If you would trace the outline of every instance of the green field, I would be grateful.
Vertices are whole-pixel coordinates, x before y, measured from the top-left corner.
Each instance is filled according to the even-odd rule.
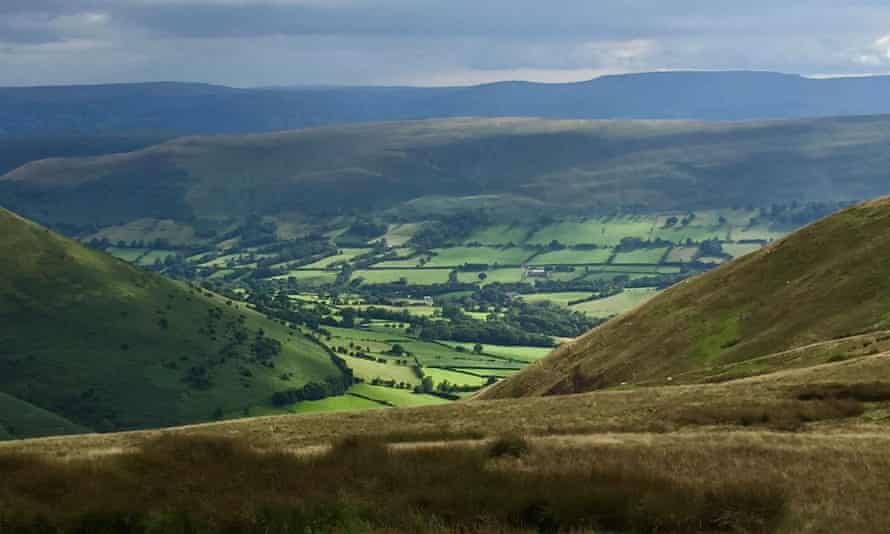
[[[469,235],[465,241],[468,243],[480,243],[486,245],[505,245],[511,243],[517,245],[521,245],[525,242],[529,232],[529,228],[525,226],[517,224],[512,225],[504,224],[489,226],[476,230]]]
[[[360,255],[369,252],[371,249],[361,248],[343,248],[338,251],[338,254],[324,258],[308,265],[302,266],[302,268],[311,269],[325,269],[337,263],[347,262]]]
[[[380,284],[398,282],[403,279],[409,284],[418,285],[427,285],[431,284],[444,283],[448,281],[449,270],[444,269],[366,269],[354,271],[353,279],[362,278],[364,284]]]
[[[348,367],[353,370],[355,376],[369,382],[375,379],[390,380],[394,380],[397,382],[403,382],[412,386],[420,384],[420,379],[410,366],[398,365],[393,362],[381,363],[360,358],[341,354],[340,356],[346,361]]]
[[[512,283],[521,281],[523,271],[521,268],[502,268],[485,271],[486,278],[484,284],[496,282],[505,283]],[[479,276],[479,272],[458,272],[458,280],[463,283],[476,283],[480,282]]]
[[[659,292],[653,288],[632,288],[630,289],[625,289],[622,293],[609,297],[579,304],[570,307],[573,309],[582,312],[592,317],[599,318],[606,318],[623,313],[647,301]]]
[[[336,280],[337,272],[319,270],[297,270],[271,278],[277,280],[286,280],[289,278],[294,278],[303,284],[316,286],[333,282]]]
[[[479,376],[475,376],[468,374],[452,371],[447,369],[433,368],[423,368],[425,376],[431,377],[436,385],[444,381],[459,386],[465,386],[480,387],[486,384],[486,379]]]
[[[149,251],[149,249],[137,248],[128,248],[110,247],[105,251],[116,257],[128,262],[135,263],[138,259]]]
[[[726,243],[722,245],[723,251],[735,258],[745,255],[760,249],[762,245],[754,244],[748,244]]]
[[[649,248],[617,253],[613,260],[612,264],[658,264],[668,251],[668,248]]]
[[[695,246],[678,246],[671,249],[666,259],[667,262],[674,263],[688,263],[692,261],[697,253],[699,247]]]
[[[350,388],[349,392],[364,396],[376,400],[386,402],[398,407],[420,406],[442,404],[446,404],[451,401],[433,395],[413,393],[411,390],[399,389],[362,383],[354,385]]]
[[[587,250],[565,249],[551,252],[547,252],[531,259],[528,263],[532,265],[582,264],[592,264],[607,263],[614,252],[611,248],[599,248],[597,249]]]
[[[522,296],[523,300],[531,303],[547,301],[555,303],[560,305],[567,306],[570,301],[585,299],[592,296],[592,292],[560,292],[556,293],[539,293],[524,295]]]
[[[329,397],[320,400],[312,401],[304,401],[298,402],[288,407],[286,411],[292,413],[308,413],[319,412],[346,411],[387,408],[387,406],[381,403],[347,394],[346,395]]]
[[[434,254],[427,265],[431,267],[457,267],[467,263],[474,264],[483,264],[520,265],[535,252],[517,247],[504,248],[486,247],[450,247],[450,248],[433,249]]]
[[[615,247],[624,237],[637,237],[645,239],[650,237],[655,223],[655,217],[643,216],[629,216],[627,217],[599,218],[571,221],[564,221],[547,226],[534,233],[528,241],[529,244],[547,245],[554,240],[565,245],[592,244],[604,247]]]
[[[422,226],[422,224],[416,223],[407,223],[403,224],[391,225],[385,235],[383,236],[389,246],[400,247],[407,243]]]

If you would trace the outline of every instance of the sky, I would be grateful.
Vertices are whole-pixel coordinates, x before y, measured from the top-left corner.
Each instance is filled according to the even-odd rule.
[[[196,81],[243,87],[283,85],[463,85],[509,80],[560,82],[584,80],[607,74],[664,70],[765,70],[816,76],[858,75],[890,72],[890,1],[886,0],[395,0],[0,0],[0,85],[9,86],[154,81]]]

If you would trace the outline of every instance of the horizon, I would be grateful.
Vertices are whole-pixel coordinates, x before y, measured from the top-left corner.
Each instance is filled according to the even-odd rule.
[[[843,77],[890,71],[890,8],[868,0],[854,0],[841,6],[827,0],[787,2],[778,7],[764,0],[738,5],[718,5],[697,0],[681,0],[668,6],[653,0],[631,3],[566,0],[547,6],[530,0],[494,0],[483,5],[467,1],[345,0],[46,0],[6,0],[0,8],[0,86],[14,87],[153,82],[164,80],[187,80],[234,87],[331,86],[434,87],[468,86],[516,80],[544,83],[572,83],[607,75],[665,71],[756,71],[797,73],[809,77]]]
[[[314,83],[283,85],[234,85],[204,81],[184,79],[165,79],[146,81],[115,81],[88,83],[57,83],[34,85],[0,85],[0,89],[32,89],[78,87],[126,86],[147,85],[201,85],[246,90],[270,90],[279,89],[283,90],[334,89],[448,89],[469,88],[508,84],[551,85],[564,85],[583,84],[609,78],[643,76],[657,74],[765,74],[780,77],[792,77],[816,81],[825,80],[879,78],[890,77],[890,71],[858,74],[808,74],[768,70],[748,69],[665,69],[646,71],[632,71],[599,75],[595,77],[568,81],[543,81],[528,79],[501,79],[488,82],[452,85],[365,84],[330,84]]]

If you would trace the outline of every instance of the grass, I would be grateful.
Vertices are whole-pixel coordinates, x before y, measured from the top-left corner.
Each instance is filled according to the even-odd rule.
[[[478,229],[472,232],[466,239],[466,243],[480,243],[486,245],[505,245],[511,243],[518,245],[524,244],[529,233],[529,227],[521,224],[497,224]]]
[[[724,243],[722,246],[724,252],[735,258],[754,252],[760,249],[761,245],[751,244]]]
[[[556,293],[539,293],[524,295],[522,297],[524,301],[531,303],[547,301],[555,303],[567,307],[569,302],[590,298],[593,294],[590,292],[558,292]]]
[[[628,252],[619,252],[611,262],[615,264],[658,264],[668,251],[668,248],[653,248],[649,249],[641,249]]]
[[[522,346],[502,346],[490,344],[483,344],[483,353],[508,358],[531,362],[547,355],[553,349],[544,347]],[[469,343],[463,343],[448,341],[441,342],[454,347],[462,346],[467,351],[472,351],[475,344]]]
[[[890,199],[884,198],[849,208],[817,222],[765,248],[669,288],[637,310],[597,328],[548,361],[548,365],[531,367],[501,384],[512,382],[511,391],[544,392],[572,380],[579,388],[612,386],[628,381],[653,380],[756,359],[792,349],[887,329],[890,325],[890,268],[875,251],[890,246],[890,237],[885,230],[890,221]]]
[[[589,316],[597,318],[606,318],[621,314],[647,301],[656,295],[658,291],[652,288],[630,288],[624,290],[622,293],[606,298],[594,300],[571,306],[571,309],[587,314]]]
[[[427,285],[447,282],[449,273],[447,269],[380,269],[376,270],[356,270],[352,279],[362,278],[365,284],[378,284],[398,282],[403,279],[409,284],[416,285]]]
[[[486,277],[483,284],[487,284],[496,282],[503,283],[515,283],[521,281],[523,270],[519,268],[500,268],[498,269],[492,269],[485,272]],[[458,280],[463,283],[480,283],[479,272],[458,272]]]
[[[420,384],[420,379],[411,367],[397,365],[393,362],[381,363],[347,355],[340,355],[346,362],[349,368],[353,370],[355,376],[369,382],[377,378],[385,380],[394,380],[397,382],[403,382],[412,386]]]
[[[698,246],[679,246],[677,247],[673,247],[669,253],[666,259],[667,262],[676,263],[688,263],[693,260],[698,251]]]
[[[126,525],[137,531],[186,532],[385,532],[545,532],[595,530],[618,532],[685,532],[729,526],[737,530],[766,532],[775,530],[786,515],[786,496],[778,479],[747,476],[723,483],[698,476],[686,482],[651,464],[651,460],[632,451],[582,463],[584,469],[565,469],[582,458],[576,450],[560,451],[548,459],[549,450],[536,451],[519,437],[505,437],[486,450],[457,446],[433,449],[392,450],[383,443],[363,438],[344,438],[318,457],[296,457],[282,451],[259,453],[244,442],[227,438],[163,436],[142,444],[137,450],[110,457],[61,463],[43,459],[9,456],[0,458],[8,475],[0,481],[0,501],[7,512],[0,517],[4,531],[16,534],[46,527],[58,533],[119,531]],[[44,507],[47,494],[55,500],[51,512]],[[535,468],[521,468],[520,459],[527,458]]]
[[[351,393],[355,393],[366,397],[385,402],[397,407],[422,406],[446,404],[451,401],[433,395],[421,394],[417,394],[408,390],[391,388],[364,383],[354,385],[350,390]]]
[[[325,269],[337,263],[347,262],[360,255],[369,252],[371,249],[359,248],[343,248],[338,251],[338,254],[324,258],[313,263],[301,267],[301,268],[312,269]]]
[[[419,223],[407,223],[403,224],[390,225],[386,234],[383,236],[386,240],[389,246],[400,247],[406,244],[423,225]]]
[[[481,377],[440,368],[424,367],[423,370],[425,376],[431,377],[436,385],[446,381],[451,384],[459,386],[481,386],[485,384],[485,379]]]
[[[299,334],[244,307],[218,296],[142,271],[103,253],[93,251],[6,212],[0,210],[0,272],[0,341],[14,350],[0,353],[0,391],[83,427],[95,430],[142,428],[211,420],[216,412],[236,412],[267,403],[275,391],[341,375],[324,350]],[[281,353],[269,360],[272,368],[252,358],[249,346],[262,328],[265,336],[281,342]],[[242,331],[248,338],[234,345],[230,342],[236,331]],[[198,370],[198,380],[187,381],[191,368]],[[6,426],[9,416],[0,411],[0,425]],[[284,373],[292,377],[287,383],[278,378]]]
[[[613,249],[603,248],[589,250],[571,249],[565,249],[546,253],[536,256],[528,262],[531,265],[548,265],[571,264],[602,264],[607,263],[613,253]]]
[[[348,411],[385,408],[385,404],[347,394],[342,396],[328,397],[320,400],[312,401],[300,401],[287,408],[287,411],[297,414],[306,413],[341,411]]]
[[[432,250],[434,254],[427,265],[431,267],[457,267],[468,263],[472,264],[505,265],[520,265],[535,252],[534,251],[516,247],[505,248],[483,247],[451,247]]]
[[[629,217],[597,218],[561,222],[546,226],[534,233],[528,241],[529,244],[546,245],[555,240],[564,245],[595,244],[604,247],[614,247],[625,237],[649,238],[655,222],[655,217],[641,216],[627,216]]]

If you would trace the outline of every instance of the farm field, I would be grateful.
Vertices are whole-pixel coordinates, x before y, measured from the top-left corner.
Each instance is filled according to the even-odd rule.
[[[347,262],[360,255],[369,252],[370,249],[362,248],[343,248],[338,251],[338,254],[324,258],[313,263],[300,267],[307,269],[325,269],[337,263]]]
[[[630,288],[617,295],[571,306],[571,309],[582,312],[592,317],[601,318],[605,319],[625,312],[645,302],[655,296],[659,292],[653,288]]]
[[[397,282],[403,279],[409,284],[425,285],[430,284],[443,283],[447,282],[449,271],[445,269],[367,269],[354,271],[353,279],[361,278],[365,284],[381,284]]]
[[[649,238],[655,223],[655,217],[645,216],[628,216],[630,217],[594,218],[583,220],[569,220],[544,227],[533,234],[528,240],[528,244],[547,245],[553,241],[566,245],[593,244],[604,247],[613,247],[618,245],[623,238],[630,237]]]
[[[296,414],[338,411],[349,411],[387,408],[384,404],[356,396],[347,394],[346,395],[329,397],[323,399],[312,401],[300,401],[286,408],[285,411]]]
[[[522,297],[525,301],[533,303],[538,302],[547,301],[566,306],[572,301],[584,299],[592,296],[592,292],[559,292],[557,293],[538,293],[526,295]]]
[[[692,262],[699,249],[697,246],[677,246],[672,248],[665,260],[670,263],[687,263]]]
[[[400,247],[406,244],[422,226],[420,223],[405,223],[403,224],[390,225],[387,232],[383,237],[387,242],[389,246]]]
[[[641,249],[628,252],[618,252],[612,262],[614,264],[658,264],[668,251],[668,248],[653,248],[649,249]]]
[[[726,243],[722,245],[723,251],[734,258],[740,257],[760,249],[762,245],[755,244],[733,243]]]
[[[518,283],[521,279],[524,271],[520,268],[502,268],[498,269],[492,269],[484,272],[486,276],[482,284],[501,283]],[[462,271],[458,273],[458,281],[465,283],[480,283],[479,272],[464,272]]]
[[[362,396],[389,403],[397,407],[423,406],[443,404],[451,402],[438,396],[419,393],[415,393],[409,390],[392,388],[363,383],[354,385],[350,388],[349,393],[357,394]]]
[[[607,263],[615,250],[608,248],[598,248],[589,250],[567,249],[543,253],[529,260],[529,265],[550,265],[573,264],[602,264]]]
[[[459,386],[480,387],[486,383],[486,379],[481,377],[440,368],[424,368],[424,375],[431,377],[436,384],[443,382],[447,382]]]
[[[521,264],[532,255],[535,251],[516,247],[505,248],[483,247],[452,247],[433,250],[434,254],[426,265],[430,267],[455,267],[467,264],[486,264],[517,265]]]
[[[465,239],[466,243],[479,243],[485,245],[503,245],[511,243],[517,245],[521,245],[525,243],[529,233],[529,228],[525,226],[517,224],[510,225],[506,224],[488,226],[474,231]]]

